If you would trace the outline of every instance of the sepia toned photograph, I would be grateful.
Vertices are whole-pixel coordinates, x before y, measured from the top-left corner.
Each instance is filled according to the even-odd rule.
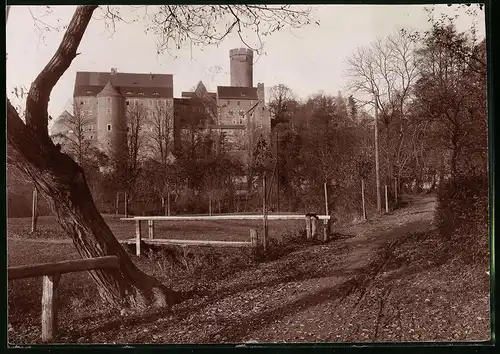
[[[6,6],[6,159],[8,346],[43,344],[230,344],[248,346],[287,343],[408,343],[487,342],[492,340],[491,310],[490,179],[488,125],[486,10],[485,4],[371,5],[225,5],[154,5]]]

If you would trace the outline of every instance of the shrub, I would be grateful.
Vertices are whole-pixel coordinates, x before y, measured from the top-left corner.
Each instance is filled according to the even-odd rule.
[[[471,176],[461,176],[444,182],[439,186],[435,221],[441,235],[447,241],[453,242],[454,246],[457,251],[461,250],[472,256],[486,255],[488,251],[488,178],[486,174]]]

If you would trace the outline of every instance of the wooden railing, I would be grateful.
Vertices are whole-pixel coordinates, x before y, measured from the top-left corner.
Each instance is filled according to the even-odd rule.
[[[95,258],[39,264],[26,266],[16,266],[8,268],[8,279],[10,280],[43,276],[42,305],[42,341],[48,341],[52,340],[57,331],[58,295],[58,285],[61,274],[75,272],[97,269],[119,268],[119,260],[117,256],[107,256]]]
[[[199,216],[141,216],[121,218],[121,220],[128,221],[135,221],[136,238],[134,239],[120,241],[126,244],[135,244],[137,257],[141,255],[141,243],[144,242],[149,244],[164,245],[168,244],[182,246],[201,246],[224,247],[253,247],[256,249],[262,240],[264,251],[267,247],[267,239],[265,236],[260,240],[256,229],[250,229],[250,242],[220,241],[196,240],[155,239],[155,221],[177,221],[230,220],[259,220],[263,219],[264,215],[216,215],[212,216],[203,215]],[[328,223],[333,219],[328,215],[317,215],[313,214],[299,215],[275,215],[271,214],[266,216],[268,220],[299,220],[305,218],[306,226],[306,234],[308,239],[317,236],[318,226],[318,220],[323,220]],[[148,230],[148,239],[144,240],[142,234],[142,222],[147,220]],[[327,241],[326,223],[325,225],[324,241]]]

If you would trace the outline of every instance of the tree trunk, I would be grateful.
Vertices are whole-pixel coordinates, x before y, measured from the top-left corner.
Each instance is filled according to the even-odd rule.
[[[455,137],[453,137],[452,142],[453,147],[451,159],[450,163],[451,171],[451,178],[454,179],[456,178],[457,174],[457,169],[458,149],[458,144],[457,140],[459,140]]]
[[[67,235],[71,237],[76,248],[82,258],[116,255],[119,259],[121,267],[117,270],[94,270],[89,272],[97,285],[100,295],[113,306],[141,309],[151,305],[164,306],[179,299],[179,294],[171,291],[155,279],[142,272],[136,267],[120,244],[116,239],[94,204],[83,170],[76,162],[54,145],[48,135],[48,115],[47,108],[51,90],[77,55],[76,51],[93,13],[97,6],[78,6],[59,47],[53,57],[31,85],[26,104],[26,125],[21,119],[9,100],[7,104],[7,119],[8,163],[14,165],[26,177],[32,180],[38,190],[47,200],[57,217],[59,223]]]
[[[171,215],[171,206],[170,195],[170,191],[168,191],[167,196],[167,206],[166,215],[169,216]]]
[[[128,197],[129,199],[128,192],[125,192],[124,195],[124,214],[125,218],[128,218],[129,214],[128,205],[129,207],[129,202]]]
[[[120,195],[118,191],[116,194],[115,209],[116,216],[117,215],[119,215],[119,195]]]
[[[375,136],[374,140],[375,146],[374,145],[375,153],[375,163],[376,183],[376,187],[377,207],[377,212],[381,214],[381,199],[380,178],[380,174],[379,151],[379,145],[378,122],[378,95],[375,95],[375,113],[374,132],[374,136]]]
[[[56,148],[47,144],[34,144],[37,139],[17,130],[22,123],[19,119],[19,124],[8,124],[9,134],[7,139],[15,152],[9,156],[11,162],[25,175],[33,179],[37,188],[46,198],[55,212],[59,223],[67,235],[72,238],[75,246],[82,258],[100,257],[110,255],[117,255],[120,261],[120,270],[96,270],[89,272],[98,286],[101,297],[114,306],[129,306],[133,308],[142,308],[151,304],[162,306],[166,305],[170,295],[175,295],[153,278],[141,272],[133,263],[125,251],[116,239],[95,206],[86,182],[83,170],[68,156],[56,150]],[[23,144],[16,143],[24,140]]]

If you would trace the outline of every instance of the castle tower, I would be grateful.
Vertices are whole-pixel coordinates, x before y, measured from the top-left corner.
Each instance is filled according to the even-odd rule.
[[[97,96],[98,105],[97,120],[97,136],[98,146],[110,157],[117,157],[116,153],[124,150],[126,142],[126,130],[125,99],[118,90],[112,83],[113,70],[109,80],[103,89]]]
[[[230,50],[230,67],[231,87],[253,87],[253,50],[246,48],[239,48]]]

